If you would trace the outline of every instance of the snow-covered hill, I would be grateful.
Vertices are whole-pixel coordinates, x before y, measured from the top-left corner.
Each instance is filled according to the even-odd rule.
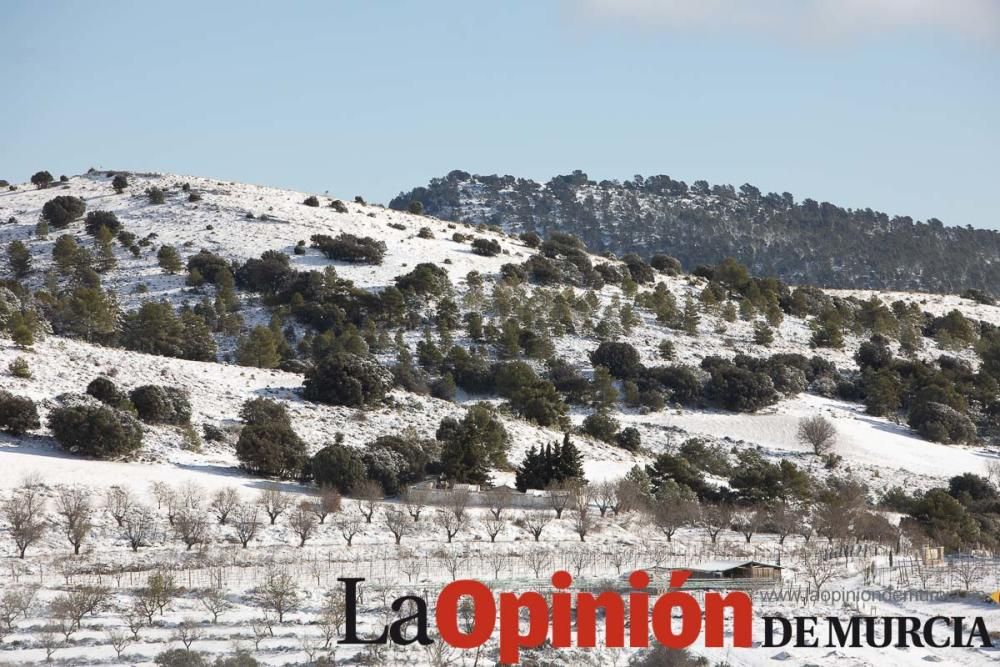
[[[26,360],[33,376],[24,379],[2,371],[1,388],[39,403],[42,427],[24,436],[0,435],[0,496],[35,475],[49,488],[82,483],[95,487],[128,486],[147,497],[152,484],[195,485],[208,492],[235,486],[247,498],[269,483],[240,469],[233,445],[243,402],[261,396],[284,403],[310,455],[338,438],[361,451],[378,437],[408,432],[432,440],[444,417],[461,418],[468,406],[483,400],[502,406],[501,398],[458,391],[451,401],[394,388],[383,403],[365,410],[306,401],[301,372],[234,365],[235,342],[255,325],[267,324],[272,314],[259,295],[240,290],[241,332],[213,332],[220,354],[215,362],[169,358],[47,334],[27,348],[0,337],[0,370],[19,358]],[[177,249],[183,262],[203,249],[239,263],[272,249],[287,254],[293,270],[335,269],[337,276],[379,293],[421,262],[446,268],[462,310],[490,313],[482,295],[470,298],[470,271],[485,279],[487,296],[506,264],[520,264],[540,252],[514,235],[354,201],[317,195],[319,206],[305,206],[306,193],[178,175],[128,172],[129,187],[116,194],[109,172],[90,172],[40,190],[26,183],[0,193],[0,247],[21,240],[31,255],[31,269],[21,283],[34,292],[47,292],[57,283],[52,252],[58,236],[70,233],[82,247],[97,249],[79,220],[42,238],[36,230],[44,203],[61,194],[80,197],[89,211],[111,211],[140,242],[137,255],[115,242],[116,267],[100,275],[101,286],[113,294],[122,315],[151,300],[166,300],[175,307],[194,306],[216,294],[212,285],[187,286],[184,270],[171,275],[160,268],[156,250],[166,244]],[[850,474],[868,485],[872,502],[890,487],[901,486],[912,492],[946,485],[950,478],[968,472],[986,476],[999,453],[988,437],[974,445],[946,445],[926,441],[899,419],[869,416],[862,405],[806,390],[750,414],[673,403],[654,411],[617,402],[611,413],[625,427],[635,427],[641,436],[642,448],[633,452],[581,433],[573,434],[588,482],[618,479],[696,437],[729,453],[758,448],[767,461],[789,460],[819,479]],[[190,395],[193,428],[218,427],[229,437],[194,448],[181,428],[144,424],[144,445],[134,460],[97,461],[63,452],[44,423],[62,393],[83,393],[91,379],[104,375],[126,390],[151,383],[181,387]],[[705,307],[691,333],[662,324],[649,309],[635,307],[636,323],[611,337],[635,346],[643,365],[681,364],[696,368],[705,357],[766,356],[784,353],[818,356],[849,375],[857,369],[854,355],[868,335],[849,331],[841,348],[811,347],[815,318],[784,315],[769,346],[755,343],[755,327],[762,318],[725,317],[718,307]],[[1000,308],[953,296],[903,292],[827,292],[831,295],[912,303],[935,317],[957,310],[971,320],[1000,324]],[[503,407],[499,416],[511,437],[510,466],[493,469],[493,481],[511,483],[515,467],[530,448],[563,439],[562,429],[529,422]],[[370,531],[363,554],[372,569],[387,560],[445,558],[449,545],[425,523],[414,533],[412,552],[393,546],[390,539]],[[610,518],[588,539],[605,554],[621,549],[668,549],[659,534],[640,518]],[[386,244],[384,260],[379,266],[333,261],[308,244],[313,234],[370,236]],[[772,536],[758,536],[744,546],[738,534],[719,548],[684,528],[668,548],[678,563],[705,552],[779,555],[786,548]],[[824,415],[837,427],[840,464],[829,466],[795,437],[800,419]],[[592,326],[552,336],[553,351],[589,380],[595,372],[588,356],[600,342]],[[596,321],[634,302],[634,293],[623,285],[609,284],[593,291],[590,314],[576,317]],[[694,276],[657,274],[645,291],[662,284],[682,308],[687,300],[697,304],[708,280]],[[971,346],[947,348],[926,337],[914,358],[933,360],[946,353],[977,368],[981,359]],[[584,286],[544,288],[525,282],[511,298],[513,310],[542,292],[589,296]],[[568,519],[552,525],[552,550],[566,559],[579,541]],[[281,546],[292,534],[283,526],[270,531],[260,546],[269,557],[297,558],[295,549]],[[351,559],[332,528],[317,539],[312,556]],[[45,657],[36,630],[22,628],[24,636],[13,661],[41,660]],[[64,543],[53,530],[29,568],[57,568],[54,552]],[[400,337],[411,350],[426,337],[435,317],[430,309]],[[134,559],[109,520],[99,527],[110,553]],[[502,251],[492,257],[474,253],[467,240],[454,240],[455,233],[497,241]],[[277,647],[265,657],[270,665],[301,662],[306,651]],[[107,645],[91,636],[93,648],[72,655],[118,665]],[[510,557],[526,555],[531,541],[508,525]],[[456,329],[456,345],[483,348],[491,361],[499,357],[489,346]],[[213,626],[215,652],[223,652],[236,628]],[[578,428],[593,410],[583,404],[569,407],[569,424]],[[166,640],[150,636],[136,662],[143,665]],[[314,488],[290,480],[281,487],[301,498],[313,498]],[[493,544],[480,529],[470,541],[478,554],[489,554]],[[314,590],[300,623],[310,624],[322,597]],[[155,558],[176,557],[165,528]],[[387,367],[397,362],[397,351],[383,348],[376,356]],[[146,193],[151,187],[165,191],[165,203],[153,205]],[[845,569],[845,586],[858,586],[856,564]],[[440,569],[416,579],[427,585],[446,577]],[[622,266],[618,260],[590,254],[590,263]],[[214,553],[200,556],[214,564],[236,556]],[[663,340],[674,345],[669,363],[660,356]],[[3,559],[16,560],[6,539],[0,545]],[[543,376],[546,367],[541,359],[525,359]],[[253,611],[241,610],[232,622],[246,623]],[[978,655],[964,654],[959,664],[979,664]],[[747,655],[743,664],[762,664],[759,654]],[[649,552],[636,552],[633,565],[651,557]],[[12,277],[5,262],[3,278]]]

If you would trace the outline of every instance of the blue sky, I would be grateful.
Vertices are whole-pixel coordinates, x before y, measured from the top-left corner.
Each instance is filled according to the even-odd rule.
[[[754,185],[854,207],[868,206],[917,218],[939,217],[947,224],[1000,228],[1000,3],[988,0],[616,0],[282,2],[15,2],[4,3],[0,32],[0,178],[21,182],[42,167],[60,175],[94,167],[171,171],[387,201],[397,193],[454,169],[539,178],[580,168],[597,179],[664,173],[679,179]]]

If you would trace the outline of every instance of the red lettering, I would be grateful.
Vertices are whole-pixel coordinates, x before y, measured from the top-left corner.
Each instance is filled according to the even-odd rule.
[[[723,597],[718,593],[713,592],[705,594],[705,646],[710,647],[723,647],[723,639],[726,607],[731,607],[733,618],[733,645],[737,647],[749,647],[752,643],[752,602],[748,594],[741,592],[732,592]]]
[[[629,642],[631,647],[642,648],[649,646],[649,617],[648,594],[644,592],[632,592],[629,596],[630,634]],[[632,588],[640,591],[649,587],[650,579],[646,572],[639,570],[632,573],[629,578],[629,583]]]
[[[496,623],[496,608],[491,590],[480,582],[473,580],[456,580],[443,588],[438,598],[435,614],[438,631],[442,640],[454,647],[464,649],[474,648],[483,644],[492,636]],[[459,600],[463,597],[470,597],[474,606],[474,617],[469,633],[463,632],[459,627]]]
[[[702,615],[700,606],[695,598],[689,594],[676,591],[671,591],[660,597],[653,607],[653,630],[658,642],[669,648],[686,648],[695,642],[701,631]],[[676,570],[670,574],[670,589],[679,589],[690,576],[691,572]],[[681,628],[679,633],[675,634],[672,627],[672,612],[675,607],[681,610]]]
[[[501,662],[505,664],[516,664],[519,659],[519,648],[524,647],[533,647],[541,645],[548,635],[548,606],[544,596],[535,592],[528,592],[518,595],[511,593],[500,594],[500,622],[499,653]],[[528,631],[523,636],[520,632],[520,610],[523,608],[528,610]]]
[[[552,628],[551,639],[553,647],[562,648],[571,646],[572,606],[572,594],[555,591],[552,595]],[[560,589],[568,588],[572,583],[573,579],[570,572],[559,570],[552,575],[551,580],[553,587]]]

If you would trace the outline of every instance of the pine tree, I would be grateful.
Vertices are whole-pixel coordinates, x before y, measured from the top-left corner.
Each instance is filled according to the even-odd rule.
[[[76,258],[79,251],[79,247],[74,237],[67,234],[58,237],[53,247],[52,253],[53,259],[60,274],[67,275],[72,272],[75,266]]]
[[[22,279],[28,275],[31,269],[32,262],[30,253],[24,243],[19,240],[14,240],[8,245],[7,250],[8,261],[12,272],[17,279]]]
[[[582,479],[583,475],[582,458],[579,451],[573,443],[568,432],[564,436],[563,444],[559,453],[558,470],[557,481],[564,481],[574,479]]]
[[[168,274],[175,274],[179,272],[184,268],[180,257],[177,251],[173,246],[167,245],[162,245],[157,252],[157,258],[159,266]]]
[[[611,409],[617,402],[620,394],[614,385],[614,380],[611,374],[605,366],[596,366],[594,372],[591,389],[592,397],[591,405],[596,409]]]
[[[754,331],[753,335],[755,344],[766,346],[770,346],[774,339],[773,331],[765,322],[757,322],[754,327]]]
[[[109,228],[103,225],[98,228],[96,236],[96,242],[98,250],[97,267],[100,272],[105,273],[114,269],[117,264],[113,247],[113,236]]]
[[[216,308],[219,313],[235,312],[240,308],[235,289],[235,280],[231,271],[227,268],[219,272],[216,283]]]
[[[700,316],[697,304],[691,297],[687,297],[685,303],[682,315],[682,327],[685,332],[690,335],[696,334],[698,325],[700,321]]]
[[[274,368],[280,363],[281,359],[274,333],[269,327],[257,326],[247,336],[241,337],[238,343],[237,354],[237,363],[244,366],[252,366],[262,368]]]
[[[532,445],[522,462],[516,469],[515,474],[515,487],[522,492],[528,489],[537,489],[544,488],[543,477],[544,473],[543,468],[543,454],[533,445]]]

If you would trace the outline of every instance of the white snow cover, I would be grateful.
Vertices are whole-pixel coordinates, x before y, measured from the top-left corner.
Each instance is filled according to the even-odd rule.
[[[183,596],[117,659],[104,630],[119,626],[130,586],[114,584],[114,604],[92,616],[54,656],[68,664],[149,665],[158,652],[181,645],[174,637],[179,622],[194,618],[203,634],[194,647],[211,654],[227,654],[237,645],[253,650],[264,664],[308,664],[310,648],[303,639],[319,635],[317,620],[325,591],[336,587],[335,576],[365,570],[401,588],[434,591],[453,577],[444,564],[449,554],[471,553],[459,572],[518,590],[540,586],[524,562],[537,549],[571,570],[581,541],[570,517],[552,521],[539,544],[510,520],[493,543],[483,528],[486,511],[476,507],[470,527],[450,545],[427,518],[398,547],[378,519],[364,527],[351,548],[330,522],[301,550],[286,521],[265,527],[247,552],[224,542],[231,532],[226,526],[211,526],[217,544],[189,553],[171,537],[167,525],[151,546],[133,555],[108,516],[100,512],[93,538],[77,560],[69,559],[65,537],[53,526],[22,564],[6,534],[0,537],[0,590],[41,581],[40,599],[49,600],[66,587],[65,573],[75,568],[117,565],[145,568],[174,562],[184,577],[210,564],[231,563],[226,588],[233,606],[215,624],[193,596]],[[156,247],[171,243],[186,258],[203,248],[232,259],[247,259],[272,248],[289,254],[294,268],[332,267],[361,287],[380,290],[421,261],[446,267],[461,297],[468,271],[494,277],[505,262],[522,262],[534,252],[514,237],[346,200],[347,214],[328,207],[332,197],[320,196],[321,207],[303,206],[307,193],[170,174],[132,174],[125,195],[113,193],[108,175],[93,173],[41,191],[23,184],[14,192],[0,192],[0,224],[0,245],[17,238],[27,242],[34,261],[29,286],[41,290],[56,236],[73,233],[82,245],[93,244],[78,224],[41,240],[33,235],[42,205],[57,194],[84,197],[88,210],[112,210],[138,238],[156,234],[138,259],[116,245],[117,269],[101,277],[127,310],[151,298],[194,303],[213,292],[185,287],[183,275],[165,275],[156,263]],[[301,374],[164,358],[47,335],[27,351],[0,339],[0,370],[19,356],[27,360],[34,377],[22,380],[0,371],[1,388],[39,401],[43,421],[58,394],[83,391],[93,378],[104,373],[125,389],[149,383],[181,386],[190,392],[194,425],[237,426],[239,408],[249,397],[268,396],[287,404],[296,430],[313,453],[341,432],[347,445],[362,447],[379,436],[409,429],[431,438],[443,416],[460,416],[479,397],[461,396],[457,404],[394,390],[391,405],[365,411],[314,404],[300,399]],[[944,485],[951,476],[969,472],[983,474],[998,454],[990,447],[947,446],[924,441],[905,425],[864,414],[862,406],[805,393],[752,415],[669,408],[655,414],[623,409],[615,418],[641,431],[644,449],[636,454],[577,435],[589,481],[616,479],[694,436],[735,448],[757,447],[770,459],[788,458],[820,477],[831,473],[795,436],[798,419],[820,413],[836,424],[841,467],[864,479],[875,493],[897,485],[909,490]],[[44,428],[25,437],[0,436],[0,497],[35,472],[42,478],[50,505],[58,485],[84,484],[100,491],[114,484],[128,487],[154,508],[151,484],[196,485],[206,492],[233,486],[248,500],[269,483],[239,470],[231,445],[206,443],[200,451],[185,450],[183,434],[170,426],[145,426],[145,444],[136,462],[84,460],[61,451]],[[801,537],[779,544],[775,535],[758,534],[750,542],[728,530],[713,547],[698,529],[681,529],[671,542],[638,516],[601,517],[583,547],[601,554],[582,567],[585,579],[604,580],[662,557],[665,567],[715,560],[782,560],[789,586],[807,585],[795,556]],[[658,363],[658,342],[667,338],[675,344],[678,362],[696,365],[705,355],[816,353],[848,369],[860,339],[850,335],[844,350],[811,350],[809,322],[786,316],[769,348],[754,345],[752,323],[704,315],[694,337],[662,326],[646,313],[628,337],[647,363]],[[909,665],[937,662],[953,666],[995,663],[997,652],[959,649],[696,649],[716,665]],[[294,562],[305,602],[255,650],[250,625],[262,615],[246,598],[268,560]],[[295,245],[315,234],[372,235],[388,244],[383,265],[361,266],[329,261],[314,249],[294,256]],[[991,630],[998,628],[1000,612],[975,597],[953,597],[941,602],[882,604],[860,610],[879,614],[985,616]],[[42,609],[37,608],[0,642],[0,663],[25,664],[44,661]],[[956,308],[971,317],[1000,324],[1000,309],[952,296],[904,293],[874,293],[884,301],[913,301],[936,315]],[[885,552],[844,562],[831,587],[842,591],[884,590],[900,582],[864,583],[864,567],[887,568]],[[516,464],[530,446],[560,440],[563,434],[505,415],[504,422],[512,437],[511,464]],[[546,654],[553,664],[625,665],[625,654],[610,649]],[[570,334],[554,341],[558,354],[584,368],[597,340]],[[456,231],[497,239],[504,253],[483,258],[450,238]],[[703,280],[659,277],[680,300],[701,290]],[[434,664],[427,653],[395,650],[384,664]],[[794,602],[758,603],[758,613],[798,614],[804,607]],[[267,322],[267,312],[253,298],[243,297],[247,324]],[[167,204],[151,207],[143,192],[153,185],[167,190]],[[989,591],[1000,585],[995,568],[978,579],[972,591]],[[300,499],[313,497],[314,489],[284,481],[280,487]],[[508,556],[507,574],[496,577],[487,562],[498,554]],[[843,614],[843,604],[809,606],[810,615]],[[601,309],[624,296],[611,285],[600,291]],[[312,561],[328,564],[318,580],[307,567]],[[919,354],[932,359],[943,352],[932,342]],[[494,481],[512,483],[512,471],[495,470]],[[364,628],[374,628],[380,616],[368,608]],[[625,550],[630,554],[620,572],[610,564]],[[578,425],[589,411],[574,409],[570,419]],[[203,198],[189,203],[183,183]],[[974,352],[949,352],[976,364]],[[220,339],[222,353],[232,351],[232,340]],[[357,652],[340,648],[336,658],[347,659]],[[472,664],[473,654],[465,654],[457,664]],[[416,235],[426,226],[433,238]]]

